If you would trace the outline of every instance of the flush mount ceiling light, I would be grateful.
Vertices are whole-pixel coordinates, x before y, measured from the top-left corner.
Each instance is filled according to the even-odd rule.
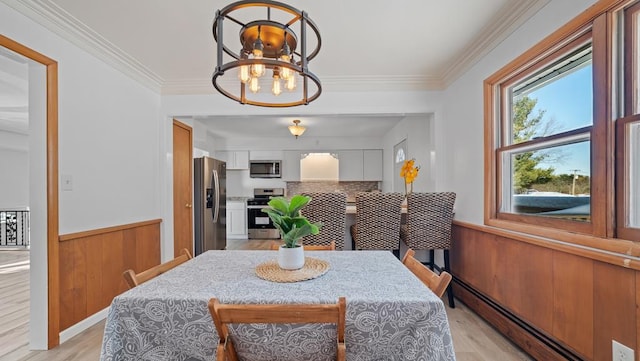
[[[262,1],[238,1],[218,10],[213,25],[213,36],[217,44],[217,66],[212,78],[213,86],[222,94],[243,104],[270,107],[287,107],[305,105],[318,98],[322,90],[320,80],[308,68],[309,62],[318,54],[321,44],[321,38],[317,27],[305,12],[280,2],[264,0]],[[231,49],[240,46],[238,54]],[[234,27],[239,29],[237,34],[232,31]],[[310,52],[306,51],[308,46],[314,49]],[[236,44],[238,34],[241,42]],[[232,27],[230,33],[228,28],[227,23]]]
[[[293,135],[297,138],[296,139],[305,132],[306,128],[302,126],[298,125],[302,122],[301,121],[296,119],[297,120],[293,120],[294,125],[287,126],[292,135]]]

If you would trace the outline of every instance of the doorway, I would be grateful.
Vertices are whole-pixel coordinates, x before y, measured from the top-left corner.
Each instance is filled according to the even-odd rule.
[[[0,319],[11,320],[0,325],[0,356],[14,354],[29,346],[29,299],[30,281],[29,232],[29,111],[29,59],[6,48],[0,48],[0,156],[2,167],[0,174],[0,302],[4,307],[0,307]]]
[[[29,178],[36,181],[29,182],[30,232],[31,249],[30,254],[29,325],[48,325],[44,327],[29,327],[29,344],[31,349],[47,349],[59,345],[59,300],[58,237],[59,231],[58,208],[58,90],[57,62],[19,43],[0,35],[0,47],[28,59],[28,85],[29,89],[28,114],[29,122],[28,131],[29,139],[28,144]]]

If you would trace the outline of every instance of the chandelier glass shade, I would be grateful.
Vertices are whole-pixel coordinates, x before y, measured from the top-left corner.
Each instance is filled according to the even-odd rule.
[[[217,65],[212,78],[213,86],[222,94],[242,104],[270,107],[288,107],[308,104],[318,98],[322,90],[320,79],[309,70],[309,61],[316,57],[321,47],[321,38],[317,27],[305,12],[280,2],[264,0],[262,1],[238,1],[218,10],[213,25],[213,36],[216,42]],[[232,51],[239,48],[240,52]]]
[[[296,119],[297,120],[293,120],[294,125],[287,126],[291,134],[295,136],[296,139],[300,136],[305,132],[306,128],[300,125],[301,121]]]

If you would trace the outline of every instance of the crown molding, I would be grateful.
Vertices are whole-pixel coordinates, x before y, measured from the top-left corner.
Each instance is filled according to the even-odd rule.
[[[445,69],[442,76],[389,76],[385,77],[375,76],[349,76],[343,77],[321,76],[323,91],[337,92],[402,91],[443,90],[461,76],[540,9],[551,0],[530,0],[528,1],[512,1],[499,12],[485,29],[479,33],[461,53],[455,57],[456,61]],[[214,93],[210,78],[192,79],[163,79],[137,60],[101,36],[96,32],[55,4],[47,0],[0,0],[11,7],[93,55],[157,93],[166,95],[209,94]]]
[[[195,79],[179,79],[167,80],[162,83],[161,90],[161,95],[178,95],[201,94],[206,94],[217,93],[213,87],[211,78],[199,78]]]
[[[464,49],[461,53],[454,57],[455,61],[443,72],[442,81],[445,88],[449,86],[498,45],[529,19],[544,6],[548,4],[550,0],[532,0],[528,1],[512,1],[509,5],[504,7],[489,23]]]
[[[132,78],[155,92],[160,93],[161,86],[163,79],[134,58],[101,36],[96,32],[61,8],[52,2],[45,0],[0,0],[4,3],[62,37],[88,52],[104,62]]]
[[[440,77],[432,76],[347,76],[341,77],[327,76],[321,78],[323,88],[328,91],[345,92],[356,91],[360,92],[375,91],[413,91],[436,90],[444,90],[444,85]]]

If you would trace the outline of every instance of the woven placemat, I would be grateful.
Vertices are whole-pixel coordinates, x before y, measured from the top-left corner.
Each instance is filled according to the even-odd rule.
[[[295,270],[286,270],[279,267],[277,260],[268,261],[257,265],[255,271],[257,276],[263,279],[274,282],[287,283],[308,280],[316,278],[322,275],[328,271],[330,267],[329,263],[327,261],[310,257],[305,257],[305,264],[301,269]]]

